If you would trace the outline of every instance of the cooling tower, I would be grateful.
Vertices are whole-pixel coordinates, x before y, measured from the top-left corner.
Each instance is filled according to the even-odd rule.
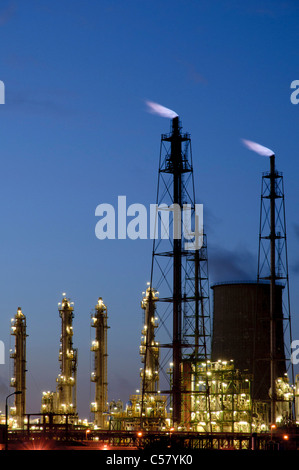
[[[214,302],[212,346],[211,351],[211,361],[221,360],[234,360],[236,369],[253,375],[253,386],[252,395],[255,400],[269,400],[270,380],[270,282],[241,282],[239,283],[220,283],[212,286]],[[284,349],[282,302],[283,285],[276,285],[276,310],[274,314],[276,334],[276,349],[274,358],[276,373],[276,377],[282,377],[286,371],[286,365]]]

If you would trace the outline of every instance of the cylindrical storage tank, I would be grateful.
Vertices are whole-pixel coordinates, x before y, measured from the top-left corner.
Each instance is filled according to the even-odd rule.
[[[249,282],[219,283],[212,286],[213,292],[213,327],[211,357],[211,361],[224,360],[234,360],[236,369],[253,375],[253,386],[252,395],[255,400],[269,400],[270,386],[270,282]],[[275,315],[276,343],[275,359],[276,367],[276,377],[282,377],[286,372],[286,365],[284,349],[282,300],[283,285],[276,285]]]

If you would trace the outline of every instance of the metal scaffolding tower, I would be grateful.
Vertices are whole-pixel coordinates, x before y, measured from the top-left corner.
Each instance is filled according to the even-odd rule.
[[[193,345],[192,349],[187,352],[186,357],[195,362],[206,361],[211,353],[210,348],[211,326],[210,310],[209,289],[208,259],[207,246],[207,238],[205,234],[203,236],[203,243],[202,248],[186,255],[186,259],[184,295],[183,335],[184,341]]]
[[[92,341],[91,350],[94,354],[94,370],[91,375],[91,381],[95,383],[95,397],[94,401],[91,405],[91,410],[94,414],[94,425],[103,430],[106,422],[105,417],[105,413],[108,409],[107,404],[108,393],[107,391],[108,387],[107,378],[107,331],[108,327],[107,322],[107,308],[100,297],[96,306],[95,307],[95,311],[92,315],[92,320],[91,325],[95,330],[95,339]]]
[[[202,283],[206,277],[202,274],[203,264],[207,262],[205,244],[202,244],[203,236],[201,215],[202,206],[195,203],[195,195],[190,134],[182,133],[179,117],[173,117],[170,134],[163,134],[161,140],[157,194],[155,217],[155,229],[152,234],[153,245],[150,289],[154,288],[160,291],[160,295],[156,302],[159,321],[159,334],[162,328],[166,336],[159,346],[167,351],[160,363],[160,370],[168,384],[168,390],[164,391],[170,394],[173,426],[181,425],[182,395],[182,364],[185,359],[207,360],[207,335],[203,318],[209,316],[203,306],[208,296],[208,289],[204,295],[204,287]],[[172,237],[169,231],[172,225]]]
[[[14,376],[11,380],[11,386],[18,392],[15,396],[15,402],[14,407],[11,408],[11,415],[16,417],[16,427],[20,429],[24,427],[24,419],[26,411],[26,336],[27,338],[26,329],[26,318],[20,307],[19,307],[15,316],[12,320],[11,329],[11,335],[15,336],[15,348],[13,352],[11,352],[10,356],[13,360],[14,364]]]
[[[258,282],[265,281],[270,283],[270,307],[268,329],[270,333],[269,344],[269,355],[267,359],[270,364],[270,397],[271,409],[270,422],[275,425],[278,404],[277,387],[277,378],[283,376],[286,370],[291,374],[290,379],[294,385],[294,375],[290,349],[292,341],[289,283],[285,208],[283,180],[282,174],[275,169],[275,154],[269,156],[270,166],[270,171],[263,174],[262,179],[258,260],[258,273],[257,278]],[[286,300],[280,309],[277,292],[279,287],[284,289]]]

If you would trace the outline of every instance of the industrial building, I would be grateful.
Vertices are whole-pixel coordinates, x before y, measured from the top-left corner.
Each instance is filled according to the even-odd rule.
[[[213,285],[213,315],[210,314],[210,293],[208,267],[207,240],[204,228],[200,229],[202,243],[191,250],[187,248],[181,236],[182,217],[178,226],[173,213],[173,238],[153,240],[151,276],[141,302],[143,322],[139,352],[141,357],[140,388],[124,403],[110,399],[107,377],[108,335],[108,319],[107,308],[100,296],[91,317],[91,326],[95,334],[91,346],[94,362],[91,378],[94,389],[94,400],[91,404],[92,422],[82,422],[77,412],[77,350],[73,345],[75,334],[73,328],[74,306],[65,295],[58,307],[61,323],[61,338],[59,355],[60,371],[55,392],[45,392],[41,398],[41,411],[38,420],[40,431],[34,431],[26,410],[26,319],[20,308],[12,322],[12,333],[15,337],[15,351],[11,354],[15,372],[11,384],[15,391],[15,407],[10,411],[15,423],[9,422],[9,437],[12,444],[15,437],[27,439],[41,435],[59,441],[65,439],[138,448],[155,443],[169,443],[174,434],[180,444],[194,448],[251,448],[253,435],[257,448],[266,449],[269,444],[282,439],[282,432],[292,433],[294,447],[298,446],[297,425],[299,418],[299,380],[294,378],[285,339],[286,326],[290,328],[291,314],[284,310],[283,295],[288,295],[288,273],[282,271],[283,246],[286,241],[285,222],[278,204],[284,203],[282,182],[282,175],[275,169],[275,155],[269,155],[270,171],[263,174],[261,206],[260,244],[269,243],[269,250],[259,250],[256,281],[218,283]],[[164,201],[168,207],[190,205],[195,237],[198,224],[196,209],[190,134],[183,133],[179,117],[171,114],[170,134],[162,134],[158,176],[157,207]],[[263,215],[266,203],[270,204],[267,214],[268,231],[264,232],[266,224]],[[264,253],[271,253],[268,260],[263,259]],[[161,221],[157,212],[157,224]]]

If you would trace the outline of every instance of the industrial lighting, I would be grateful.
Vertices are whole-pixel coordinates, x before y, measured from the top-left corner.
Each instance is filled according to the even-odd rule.
[[[8,399],[10,396],[22,394],[22,391],[15,391],[7,396],[5,402],[5,450],[9,449],[8,448],[8,405],[7,403]]]

